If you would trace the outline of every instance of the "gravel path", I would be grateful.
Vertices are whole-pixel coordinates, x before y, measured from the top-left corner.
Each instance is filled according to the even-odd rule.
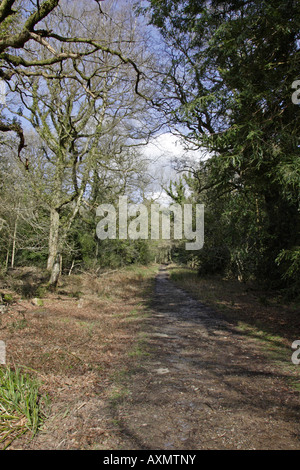
[[[221,317],[169,281],[166,269],[162,268],[156,279],[156,293],[145,329],[145,347],[149,354],[141,359],[141,365],[132,378],[129,395],[116,412],[124,449],[168,450],[230,449],[300,449],[300,419],[299,394],[290,390],[287,385],[288,374],[278,369],[276,363],[265,357],[259,343],[238,331]]]

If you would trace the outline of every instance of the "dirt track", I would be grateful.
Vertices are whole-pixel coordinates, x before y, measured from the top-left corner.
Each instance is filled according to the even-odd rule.
[[[142,358],[140,367],[132,378],[129,396],[115,412],[120,428],[119,436],[120,448],[127,449],[195,450],[200,449],[300,449],[300,421],[299,394],[290,390],[287,385],[287,376],[269,359],[265,357],[257,342],[239,332],[219,316],[170,282],[166,271],[163,267],[156,278],[156,290],[150,316],[147,321],[145,347],[150,354]]]

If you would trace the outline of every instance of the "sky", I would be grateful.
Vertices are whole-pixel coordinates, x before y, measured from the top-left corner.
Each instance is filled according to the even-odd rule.
[[[179,173],[176,171],[175,166],[176,159],[187,158],[195,162],[205,158],[205,154],[200,150],[194,151],[190,150],[186,151],[180,141],[179,137],[169,132],[167,132],[155,137],[144,147],[143,152],[144,156],[149,160],[149,172],[154,179],[154,180],[149,189],[149,196],[156,200],[157,197],[157,202],[164,204],[171,202],[170,199],[161,187],[168,186],[170,181],[176,181],[179,177]]]

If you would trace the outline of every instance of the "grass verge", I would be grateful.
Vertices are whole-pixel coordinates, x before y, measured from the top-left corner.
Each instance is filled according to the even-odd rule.
[[[35,431],[40,427],[31,424],[29,418],[19,410],[9,413],[17,418],[14,425],[23,427],[15,433],[11,449],[37,450],[52,449],[71,449],[112,448],[117,445],[110,421],[111,404],[117,405],[126,395],[127,385],[140,357],[141,339],[140,333],[144,320],[147,316],[149,300],[152,295],[154,279],[158,266],[132,266],[96,275],[88,272],[80,275],[62,276],[56,292],[45,292],[42,306],[38,305],[30,298],[23,299],[15,293],[15,301],[1,318],[1,340],[5,341],[7,364],[11,369],[28,370],[41,381],[41,392],[50,397],[51,407],[39,433]],[[25,428],[33,429],[34,439],[29,434],[21,435]],[[2,429],[3,433],[11,430],[6,426],[13,421],[7,421]],[[19,373],[18,380],[24,380]]]

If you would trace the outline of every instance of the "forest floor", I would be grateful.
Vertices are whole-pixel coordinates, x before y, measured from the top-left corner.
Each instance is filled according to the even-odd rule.
[[[157,274],[157,267],[127,269],[96,278],[88,274],[64,278],[56,293],[45,295],[40,306],[30,299],[18,299],[1,318],[0,339],[6,342],[8,364],[17,366],[36,375],[41,382],[41,392],[49,394],[50,404],[44,424],[33,440],[28,434],[12,442],[9,449],[169,450],[234,449],[300,449],[299,365],[294,365],[291,360],[293,340],[300,339],[299,312],[292,306],[285,306],[243,286],[222,280],[202,280],[173,266],[160,268]]]

